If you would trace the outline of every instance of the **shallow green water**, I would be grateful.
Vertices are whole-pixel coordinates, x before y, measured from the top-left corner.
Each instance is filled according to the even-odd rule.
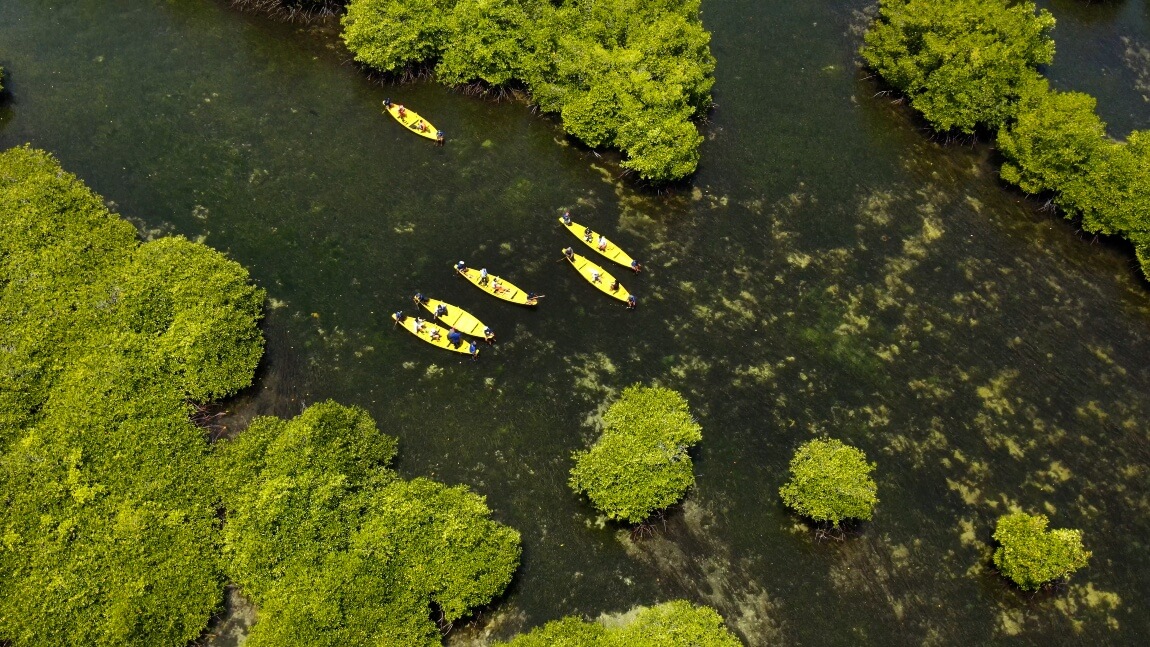
[[[73,1],[63,5],[7,0],[0,5],[0,64],[11,74],[0,107],[0,147],[27,142],[49,150],[150,234],[200,236],[245,264],[273,299],[268,318],[269,353],[258,386],[235,403],[236,425],[253,412],[289,415],[324,397],[366,407],[401,443],[400,472],[471,485],[524,537],[524,563],[507,597],[453,637],[505,636],[565,614],[599,615],[681,596],[714,605],[748,643],[945,644],[997,641],[1131,643],[1150,632],[1150,578],[1147,420],[1150,414],[1150,298],[1129,253],[1092,243],[996,182],[993,154],[983,146],[941,146],[854,67],[863,2],[767,5],[743,0],[705,5],[718,64],[716,101],[699,175],[689,184],[654,194],[619,180],[614,160],[567,144],[558,127],[520,104],[472,99],[428,83],[381,86],[365,77],[323,31],[269,22],[202,0]],[[698,486],[654,537],[634,543],[569,493],[569,453],[594,438],[594,419],[607,399],[634,381],[663,383],[686,393],[705,431],[696,462]],[[1150,8],[1137,1],[1088,6],[1062,0],[1052,5],[1060,54],[1049,71],[1057,87],[1093,92],[1115,135],[1150,126],[1150,71],[1138,52],[1150,45]],[[817,543],[777,501],[789,457],[800,441],[825,432],[862,447],[877,461],[881,503],[874,521],[846,542]],[[1049,512],[1053,525],[1083,528],[1094,561],[1066,589],[1031,597],[1013,591],[987,567],[991,522],[1010,505]],[[611,304],[556,259],[570,238],[553,221],[564,204],[586,223],[607,230],[650,269],[642,277],[620,276],[642,302],[636,313]],[[500,343],[476,364],[457,360],[393,329],[388,316],[417,289],[469,309],[498,331]],[[449,266],[462,258],[548,295],[537,312],[507,307],[454,278]],[[402,131],[378,109],[383,97],[404,101],[449,133],[442,149]]]

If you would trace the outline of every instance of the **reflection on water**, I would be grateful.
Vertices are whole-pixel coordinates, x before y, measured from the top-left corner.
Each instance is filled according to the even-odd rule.
[[[0,146],[29,142],[52,151],[149,235],[184,233],[230,252],[269,290],[268,355],[259,385],[233,405],[235,427],[257,412],[288,416],[324,397],[366,407],[401,442],[400,471],[471,486],[487,496],[497,518],[523,533],[523,566],[507,597],[452,640],[499,638],[572,612],[592,617],[679,597],[715,606],[748,643],[981,643],[1021,634],[1030,642],[1127,641],[1150,632],[1147,534],[1150,524],[1146,425],[1150,394],[1150,293],[1134,277],[1132,254],[1094,244],[999,185],[990,150],[927,140],[914,118],[881,96],[853,65],[861,3],[767,5],[740,0],[705,7],[720,69],[701,172],[690,185],[649,192],[621,180],[614,160],[566,143],[559,128],[518,103],[481,102],[428,83],[379,86],[349,64],[328,33],[245,16],[204,0],[78,0],[62,11],[24,0],[0,4],[0,64],[12,71],[12,93],[0,105]],[[632,539],[573,496],[567,485],[571,452],[592,442],[606,401],[637,380],[682,390],[705,428],[696,463],[698,486],[655,537]],[[877,460],[880,503],[874,521],[844,542],[817,542],[776,496],[795,446],[820,433],[842,438]],[[1060,10],[1055,79],[1098,94],[1116,128],[1146,127],[1134,45],[1150,39],[1145,17],[1128,4]],[[993,519],[1015,506],[1049,513],[1053,525],[1081,528],[1095,559],[1068,586],[1034,596],[1014,592],[988,566]],[[643,261],[649,270],[626,281],[642,305],[632,313],[604,298],[558,261],[569,236],[554,219],[564,205]],[[394,332],[389,316],[418,290],[469,309],[499,332],[500,343],[473,364]],[[456,277],[450,266],[461,258],[547,296],[536,311],[493,300]],[[398,129],[378,108],[385,95],[415,107],[448,130],[449,144],[439,149]],[[1113,60],[1125,71],[1096,88],[1091,65]],[[1061,68],[1075,47],[1089,53]]]

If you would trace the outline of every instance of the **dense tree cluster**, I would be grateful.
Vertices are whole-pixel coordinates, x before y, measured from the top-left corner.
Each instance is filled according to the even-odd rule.
[[[740,641],[725,628],[719,614],[709,607],[693,605],[685,601],[678,600],[643,609],[625,624],[608,627],[596,622],[588,622],[575,617],[567,617],[547,624],[502,645],[506,647],[628,647],[636,645],[658,645],[662,647],[740,647]]]
[[[620,398],[610,406],[603,418],[604,428],[602,435],[590,449],[574,453],[576,464],[571,473],[570,485],[578,492],[586,494],[595,507],[612,519],[633,523],[643,522],[652,514],[679,501],[694,483],[693,463],[687,451],[702,439],[701,428],[690,414],[687,402],[679,393],[667,388],[634,385],[624,390]]]
[[[216,453],[218,485],[228,516],[223,532],[224,569],[241,590],[260,605],[260,618],[249,637],[251,645],[440,644],[440,632],[428,616],[433,603],[450,623],[503,592],[519,563],[519,533],[491,520],[483,498],[462,487],[449,487],[424,479],[402,480],[386,465],[396,452],[396,440],[380,433],[367,412],[329,402],[312,406],[292,421],[262,417]]]
[[[1011,117],[1021,89],[1037,75],[1036,66],[1052,62],[1055,46],[1049,35],[1055,20],[1046,10],[1036,13],[1033,3],[1002,0],[881,0],[879,17],[866,35],[862,54],[865,60],[891,84],[909,97],[912,105],[940,131],[957,130],[971,134],[979,126],[999,127]]]
[[[1079,218],[1086,232],[1123,236],[1133,244],[1144,274],[1150,277],[1150,131],[1133,131],[1124,144],[1107,138],[1104,123],[1095,115],[1095,99],[1081,93],[1052,91],[1036,69],[1052,60],[1054,45],[1049,35],[1055,20],[1046,10],[1036,12],[1033,3],[1002,0],[881,0],[879,17],[866,35],[862,56],[887,82],[907,95],[911,103],[937,130],[973,133],[978,127],[998,130],[998,145],[1005,159],[1001,177],[1030,193],[1048,193],[1069,218]]]
[[[448,623],[503,591],[519,561],[518,533],[492,521],[484,501],[464,488],[399,478],[385,465],[396,453],[396,440],[381,434],[365,412],[328,403],[312,407],[294,421],[260,418],[236,440],[211,447],[190,418],[193,402],[226,396],[250,384],[264,344],[258,326],[265,294],[251,284],[245,269],[205,246],[174,237],[140,244],[132,226],[108,212],[102,200],[43,151],[19,148],[0,153],[0,507],[0,644],[27,645],[184,645],[201,634],[222,598],[224,576],[229,576],[262,605],[252,644],[356,644],[388,639],[404,645],[439,644],[439,632],[429,616],[433,604]]]
[[[0,352],[0,519],[0,636],[18,645],[180,645],[198,636],[221,597],[222,583],[215,556],[217,524],[202,432],[189,422],[189,399],[206,399],[228,395],[249,384],[264,344],[257,326],[265,294],[250,284],[246,270],[213,250],[177,237],[139,244],[132,226],[109,213],[101,199],[44,152],[19,147],[0,154]]]
[[[871,476],[876,464],[867,462],[864,452],[834,439],[814,439],[800,446],[790,464],[791,479],[780,488],[780,494],[785,504],[803,516],[818,522],[828,523],[837,528],[846,519],[870,520],[878,500],[876,484]]]
[[[1083,228],[1089,232],[1123,236],[1133,243],[1144,273],[1150,277],[1150,131],[1133,131],[1123,144],[1106,137],[1105,125],[1095,112],[1095,99],[1082,93],[1052,91],[1043,80],[1022,97],[1015,119],[998,132],[998,145],[1006,160],[1001,171],[1002,177],[1030,193],[1050,193],[1059,207],[1070,217],[1080,218]]]
[[[1017,512],[999,517],[993,537],[1000,545],[994,553],[994,562],[1002,574],[1013,581],[1023,590],[1035,590],[1047,584],[1064,578],[1085,566],[1092,554],[1083,547],[1081,531],[1068,529],[1047,530],[1048,518],[1044,515],[1033,515]]]
[[[351,0],[344,21],[344,40],[358,61],[382,71],[396,71],[412,65],[434,63],[437,76],[446,83],[459,84],[479,81],[496,87],[521,81],[542,111],[559,113],[566,131],[593,147],[618,147],[628,158],[622,165],[648,180],[663,181],[683,178],[696,170],[702,137],[691,119],[702,116],[710,106],[715,62],[709,50],[710,35],[701,26],[699,0],[428,0]]]

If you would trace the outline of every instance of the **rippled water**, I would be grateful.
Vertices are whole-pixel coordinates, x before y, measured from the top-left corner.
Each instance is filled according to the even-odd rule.
[[[681,596],[715,606],[748,643],[947,644],[995,641],[1131,643],[1150,632],[1150,578],[1147,420],[1150,404],[1150,295],[1129,251],[1094,241],[997,182],[995,154],[986,145],[932,142],[924,126],[854,65],[864,3],[708,3],[703,18],[713,33],[718,82],[700,171],[691,183],[654,193],[619,178],[616,160],[569,143],[555,122],[532,115],[523,103],[477,100],[429,83],[381,85],[360,72],[324,27],[277,24],[204,0],[76,0],[62,5],[8,0],[0,5],[0,63],[10,74],[0,105],[0,146],[30,142],[51,151],[149,235],[185,234],[229,252],[269,291],[268,356],[258,385],[233,404],[235,426],[257,413],[288,415],[324,397],[366,407],[401,443],[399,471],[472,486],[524,537],[524,563],[508,595],[453,640],[501,637],[566,614],[600,615]],[[637,380],[683,390],[705,430],[696,461],[697,487],[654,537],[635,542],[574,497],[566,485],[570,452],[593,440],[597,416],[611,396]],[[1135,0],[1090,5],[1064,0],[1053,4],[1059,53],[1049,72],[1057,87],[1092,92],[1115,135],[1150,126],[1150,9]],[[777,500],[793,448],[816,434],[830,434],[863,448],[877,462],[880,503],[875,520],[845,542],[818,542]],[[1049,513],[1053,525],[1081,528],[1094,560],[1066,588],[1033,596],[1015,592],[987,565],[993,520],[1011,506]],[[650,271],[621,279],[642,305],[631,313],[599,294],[557,259],[570,237],[554,221],[563,205],[588,224],[607,230]],[[416,289],[467,308],[498,331],[500,343],[473,364],[419,343],[389,322]],[[450,265],[461,258],[548,295],[536,312],[497,302],[454,277]],[[449,135],[444,149],[402,131],[378,106],[388,96],[418,110]]]

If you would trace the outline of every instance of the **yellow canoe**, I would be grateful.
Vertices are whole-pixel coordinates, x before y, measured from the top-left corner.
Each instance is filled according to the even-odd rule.
[[[456,271],[482,290],[496,297],[516,304],[532,306],[537,305],[537,299],[528,298],[528,294],[521,289],[502,278],[489,273],[486,283],[481,283],[479,270],[472,268],[467,268],[461,271],[457,267]]]
[[[430,312],[434,314],[438,306],[442,305],[448,310],[444,316],[437,318],[448,327],[453,327],[461,333],[475,337],[484,338],[483,332],[486,326],[474,316],[459,307],[434,299],[428,298],[421,305]]]
[[[617,282],[613,276],[581,255],[572,254],[572,258],[568,259],[571,263],[587,281],[604,293],[626,303],[630,293],[619,283],[615,290],[611,289],[612,284]]]
[[[406,109],[402,119],[399,114],[399,110],[400,104],[393,104],[389,106],[385,105],[386,111],[390,114],[406,128],[412,132],[421,136],[434,140],[437,138],[437,129],[419,115],[413,111]],[[422,130],[417,126],[421,121],[426,129]]]
[[[415,317],[407,317],[400,323],[393,313],[391,317],[405,329],[426,342],[444,349],[464,354],[470,354],[470,344],[466,339],[462,340],[458,345],[453,345],[447,338],[448,331],[442,329],[431,323],[425,321],[418,332],[415,328]],[[439,332],[438,338],[433,339],[431,332],[433,329]]]
[[[608,240],[604,237],[607,243],[605,249],[599,249],[599,239],[601,235],[597,232],[592,231],[591,239],[589,241],[585,236],[585,231],[587,228],[580,224],[573,221],[569,224],[564,223],[562,216],[558,220],[573,234],[587,245],[605,257],[632,270],[633,259],[616,245]]]

